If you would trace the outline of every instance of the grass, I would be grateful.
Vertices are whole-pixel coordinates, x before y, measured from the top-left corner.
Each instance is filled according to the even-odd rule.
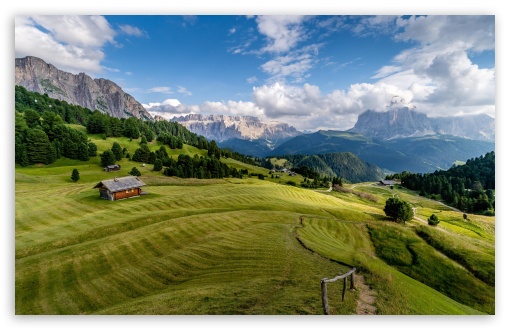
[[[300,177],[260,180],[256,178],[203,180],[166,177],[127,159],[120,160],[121,172],[105,173],[99,164],[99,156],[85,162],[61,159],[50,166],[16,167],[15,252],[15,314],[321,314],[320,279],[344,272],[353,264],[377,293],[376,306],[379,314],[467,314],[494,313],[494,287],[481,280],[494,274],[494,218],[470,215],[467,224],[456,224],[461,214],[405,190],[380,188],[372,184],[350,185],[349,189],[374,195],[377,200],[368,200],[354,193],[304,189],[286,185],[284,181],[293,180],[299,185]],[[93,185],[102,180],[125,175],[134,165],[141,171],[148,195],[115,202],[100,199]],[[385,199],[396,191],[417,206],[420,216],[436,211],[441,221],[438,228],[421,227],[415,219],[404,227],[388,223],[382,210]],[[341,284],[328,286],[331,314],[354,314],[358,292],[347,292],[345,302],[340,302]],[[115,141],[128,148],[136,147],[138,142],[120,139],[107,139],[91,136],[101,153]],[[268,170],[227,159],[221,159],[231,166],[267,175]],[[178,152],[192,154],[205,152],[186,145],[183,150],[171,152],[176,157]],[[70,178],[73,167],[79,169],[81,180],[74,184]],[[159,148],[158,143],[152,143],[151,150]]]

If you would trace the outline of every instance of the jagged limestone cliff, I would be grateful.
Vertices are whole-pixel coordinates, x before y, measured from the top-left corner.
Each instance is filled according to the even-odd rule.
[[[122,118],[135,117],[147,120],[153,120],[152,116],[146,111],[144,107],[131,96],[123,91],[118,85],[111,81],[106,79],[94,79],[84,73],[74,74],[60,70],[51,64],[47,63],[41,59],[36,57],[27,56],[27,57],[15,59],[15,84],[20,85],[31,91],[46,94],[51,97],[84,107],[93,110],[97,110],[115,117]]]
[[[206,116],[199,114],[192,114],[175,118],[172,120],[180,123],[191,131],[195,133],[220,142],[232,139],[239,139],[252,140],[263,139],[272,142],[282,142],[300,134],[295,128],[285,123],[273,122],[262,122],[259,118],[250,116],[238,116],[212,115]]]

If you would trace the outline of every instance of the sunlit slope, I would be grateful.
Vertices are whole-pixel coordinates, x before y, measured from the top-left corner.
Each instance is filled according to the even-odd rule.
[[[348,186],[355,191],[372,194],[372,200],[349,193],[319,191],[297,188],[284,184],[288,177],[278,180],[252,178],[203,180],[168,177],[152,171],[152,165],[144,166],[123,158],[121,172],[104,173],[96,156],[87,162],[62,159],[51,165],[16,168],[15,250],[16,260],[16,314],[322,314],[320,280],[348,270],[346,264],[355,266],[377,293],[376,305],[378,314],[468,314],[491,313],[491,282],[494,272],[494,218],[470,215],[470,222],[462,221],[462,214],[406,190],[377,187],[370,183]],[[425,270],[438,259],[428,257],[440,254],[446,269],[459,268],[466,280],[462,289],[469,293],[470,283],[481,282],[487,300],[480,306],[461,304],[459,300],[425,284],[422,278],[412,278],[380,256],[369,230],[384,231],[387,226],[404,231],[421,248]],[[141,171],[147,195],[114,202],[102,200],[94,186],[99,181],[125,175],[134,165]],[[386,198],[397,194],[417,207],[417,216],[424,219],[432,212],[436,212],[442,221],[437,228],[422,228],[423,222],[414,219],[404,228],[386,222],[383,209]],[[345,302],[340,302],[341,285],[329,285],[331,314],[355,314],[358,291],[347,293]],[[437,244],[443,240],[457,247],[461,254],[471,256],[462,263],[443,246]],[[267,170],[228,159],[221,159],[231,166],[265,174]],[[79,170],[81,179],[75,184],[70,178],[73,167]],[[184,152],[191,154],[205,152],[186,145]],[[109,138],[103,145],[98,143],[100,153],[114,141]],[[127,148],[135,148],[138,142],[125,140]],[[473,292],[474,300],[481,293]],[[155,142],[150,148],[160,148]]]

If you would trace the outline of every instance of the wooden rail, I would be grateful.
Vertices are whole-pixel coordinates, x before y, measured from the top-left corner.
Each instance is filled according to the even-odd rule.
[[[321,279],[322,302],[323,306],[323,310],[325,315],[329,315],[329,311],[327,291],[327,283],[331,283],[341,279],[343,279],[342,301],[344,301],[344,299],[346,288],[346,281],[348,276],[350,275],[351,282],[350,289],[351,290],[355,290],[354,281],[354,273],[356,269],[354,266],[350,271],[344,274],[335,277],[331,279],[325,278]]]

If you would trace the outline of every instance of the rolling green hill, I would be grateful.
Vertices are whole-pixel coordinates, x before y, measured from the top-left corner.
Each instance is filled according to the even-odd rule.
[[[298,182],[303,178],[291,177],[283,179],[234,178],[202,180],[167,177],[147,166],[123,158],[121,172],[105,173],[97,156],[84,161],[61,158],[49,166],[39,164],[16,168],[15,185],[15,310],[16,314],[321,314],[320,279],[348,271],[351,264],[377,294],[374,306],[378,314],[494,314],[494,287],[479,279],[481,274],[494,271],[494,218],[470,215],[470,223],[463,222],[461,214],[433,201],[417,196],[404,189],[397,189],[399,195],[417,207],[417,218],[404,227],[387,221],[382,210],[386,199],[397,191],[367,183],[348,185],[349,189],[373,195],[375,199],[366,199],[354,194],[297,188],[285,184],[288,179]],[[134,165],[141,171],[147,195],[113,202],[101,199],[94,185],[102,180],[125,175]],[[375,231],[381,235],[401,235],[411,244],[402,251],[413,251],[417,257],[404,270],[388,262],[386,250],[398,252],[399,246],[374,240]],[[331,314],[356,314],[360,291],[348,291],[344,303],[340,300],[341,285],[329,284]],[[477,272],[444,255],[432,242],[443,236],[450,242],[464,242],[460,253],[473,256],[470,262],[482,266]],[[89,135],[90,140],[97,144],[99,153],[109,148],[114,141],[131,150],[140,140]],[[420,219],[428,217],[433,211],[442,219],[437,228],[426,228],[431,239],[425,240]],[[221,157],[221,161],[231,166],[266,175],[268,170]],[[208,152],[184,144],[183,150],[172,150],[172,158],[181,152],[191,155]],[[73,167],[80,171],[80,180],[74,184],[70,178]],[[457,283],[454,289],[444,288],[442,279]],[[148,144],[151,150],[157,150],[161,144],[156,141]]]

